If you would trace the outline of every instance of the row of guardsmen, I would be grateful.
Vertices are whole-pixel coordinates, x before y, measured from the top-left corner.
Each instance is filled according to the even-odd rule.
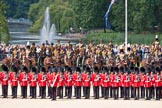
[[[36,98],[37,86],[39,86],[39,95],[42,99],[46,97],[46,86],[48,89],[48,97],[53,100],[56,100],[57,95],[61,100],[65,95],[68,99],[72,99],[72,89],[74,86],[74,92],[76,99],[81,99],[81,92],[83,89],[83,95],[86,99],[90,99],[90,89],[92,84],[94,99],[99,99],[101,94],[101,97],[106,99],[111,98],[117,99],[122,98],[126,100],[133,98],[137,100],[141,98],[149,100],[154,98],[159,101],[162,96],[162,71],[160,67],[155,67],[154,69],[141,67],[142,68],[132,67],[129,68],[125,67],[110,67],[112,68],[102,67],[101,73],[97,67],[91,69],[87,66],[83,67],[82,73],[80,67],[77,67],[73,70],[67,66],[65,68],[59,67],[49,67],[46,73],[45,67],[41,67],[39,74],[35,66],[31,68],[30,72],[28,72],[26,66],[22,67],[21,72],[18,73],[17,67],[13,66],[10,72],[7,66],[3,65],[2,66],[3,71],[0,74],[0,82],[2,86],[2,94],[3,98],[8,98],[8,87],[10,83],[12,91],[12,98],[17,98],[17,88],[20,83],[21,89],[21,94],[22,98],[27,98],[27,88],[29,84],[30,90],[30,94],[31,98]]]

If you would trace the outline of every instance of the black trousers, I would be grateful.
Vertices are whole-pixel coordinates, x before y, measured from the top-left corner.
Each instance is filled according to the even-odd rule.
[[[40,89],[40,94],[42,99],[46,97],[46,86],[41,86]]]
[[[130,87],[124,87],[124,99],[129,99]]]
[[[134,93],[134,99],[139,99],[139,87],[134,87],[133,91],[134,91],[133,95]]]
[[[104,94],[104,88],[105,87],[101,86],[101,96],[102,98],[105,97]]]
[[[154,98],[155,96],[155,88],[156,87],[152,86],[150,92],[151,92],[150,95],[151,93],[151,98]]]
[[[119,87],[114,87],[113,91],[114,89],[113,93],[114,91],[113,95],[114,93],[114,99],[118,99],[119,97]]]
[[[124,87],[120,87],[120,98],[124,98]]]
[[[62,99],[63,97],[63,86],[59,86],[58,89],[59,98]]]
[[[39,85],[39,97],[41,97],[41,87]]]
[[[51,86],[48,86],[48,95],[46,96],[51,97]]]
[[[17,86],[13,86],[11,87],[12,89],[12,94],[13,98],[17,98]]]
[[[27,98],[27,86],[21,86],[22,88],[22,96],[23,98]]]
[[[89,99],[90,97],[90,87],[84,87],[85,91],[85,99]]]
[[[69,87],[65,86],[65,97],[66,97],[68,93],[67,94],[68,90],[67,88]]]
[[[150,100],[151,98],[151,87],[147,87],[146,89],[145,87],[146,93],[146,100]]]
[[[81,98],[81,86],[76,86],[76,98],[79,99]]]
[[[94,97],[95,99],[99,99],[99,86],[94,86],[94,92],[95,96]]]
[[[57,87],[51,87],[52,100],[56,100],[56,91]]]
[[[104,98],[107,99],[108,99],[109,95],[109,87],[105,87],[103,88],[104,90]]]
[[[131,98],[134,98],[134,93],[133,90],[134,92],[134,87],[132,85],[130,90],[131,94]]]
[[[8,94],[8,85],[2,85],[2,94],[4,98],[7,98]]]
[[[31,96],[32,98],[36,98],[36,86],[30,86],[31,92]]]
[[[77,91],[76,90],[76,86],[74,86],[74,97],[76,97]]]
[[[144,86],[141,86],[141,98],[145,98],[145,90]]]
[[[85,86],[83,86],[83,96],[84,98],[86,94],[85,91]]]
[[[160,100],[161,96],[161,87],[156,87],[156,100]]]
[[[31,88],[32,89],[30,85],[30,88],[29,87],[30,91],[29,97],[30,96],[32,96],[32,92]]]
[[[110,87],[110,98],[114,97],[113,96],[113,87]]]
[[[72,95],[72,86],[67,86],[67,93],[68,99],[71,99]]]

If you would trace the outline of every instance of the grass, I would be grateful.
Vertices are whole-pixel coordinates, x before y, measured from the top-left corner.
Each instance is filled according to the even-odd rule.
[[[93,40],[94,43],[100,43],[98,42],[102,39],[104,42],[105,43],[109,43],[110,40],[114,41],[112,42],[116,44],[120,44],[124,43],[125,39],[125,33],[119,32],[107,31],[109,32],[105,33],[104,32],[100,30],[101,31],[92,31],[88,33],[87,38],[86,37],[83,41],[87,43],[90,41],[88,40]],[[128,43],[135,44],[145,44],[149,45],[152,44],[152,43],[155,39],[155,35],[157,34],[146,33],[148,34],[140,34],[128,33]],[[162,46],[162,34],[160,34],[158,33],[160,43]]]

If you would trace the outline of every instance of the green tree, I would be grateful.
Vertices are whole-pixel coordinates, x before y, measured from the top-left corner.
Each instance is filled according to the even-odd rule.
[[[5,6],[1,0],[0,1],[0,41],[8,42],[10,38],[8,30],[8,27],[6,19],[4,15],[4,12]]]

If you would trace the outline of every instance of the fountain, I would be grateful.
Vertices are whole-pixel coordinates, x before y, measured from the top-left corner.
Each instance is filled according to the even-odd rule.
[[[40,43],[45,43],[47,40],[48,43],[52,43],[56,36],[56,29],[55,24],[52,24],[52,27],[50,24],[50,18],[49,7],[47,7],[44,15],[44,21],[43,26],[40,32]]]

